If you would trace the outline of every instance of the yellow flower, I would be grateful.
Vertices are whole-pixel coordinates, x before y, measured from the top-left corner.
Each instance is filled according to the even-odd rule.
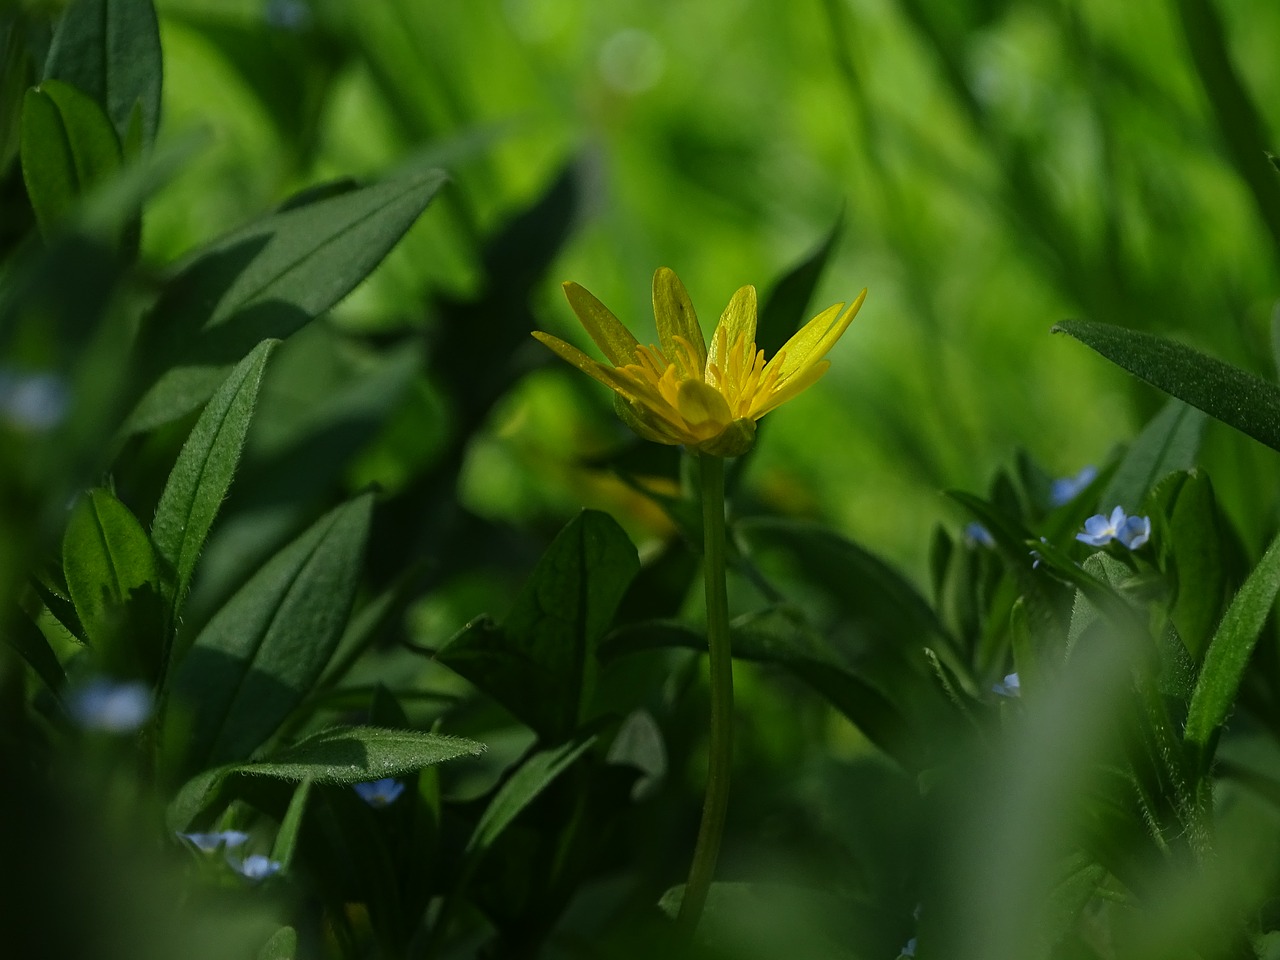
[[[857,313],[865,297],[865,289],[846,311],[844,303],[833,305],[805,324],[768,363],[756,346],[757,298],[754,286],[743,286],[733,295],[718,324],[708,348],[687,291],[674,272],[665,267],[654,272],[653,305],[661,346],[642,346],[607,307],[577,283],[564,283],[565,295],[584,328],[612,365],[597,362],[570,344],[538,330],[532,335],[567,361],[615,391],[615,407],[628,425],[643,438],[666,444],[679,445],[721,457],[739,456],[749,450],[754,440],[755,422],[817,381],[831,365],[824,358]]]

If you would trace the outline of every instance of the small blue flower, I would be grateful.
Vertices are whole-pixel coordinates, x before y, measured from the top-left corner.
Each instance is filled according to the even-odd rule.
[[[188,841],[200,851],[207,854],[215,853],[221,848],[231,849],[240,846],[249,839],[249,834],[245,832],[236,830],[225,830],[216,832],[200,833],[178,833],[179,837]]]
[[[300,0],[269,0],[265,12],[265,19],[269,26],[283,31],[296,32],[301,30],[308,26],[312,17],[312,12],[309,4]]]
[[[968,524],[964,529],[964,535],[969,542],[983,547],[992,548],[996,545],[994,538],[988,529],[980,523],[975,521]]]
[[[371,806],[379,809],[388,806],[398,798],[405,789],[404,784],[392,778],[384,778],[376,781],[354,784],[353,788],[365,802]]]
[[[74,691],[68,696],[67,707],[72,717],[84,728],[113,733],[127,733],[137,730],[150,717],[153,707],[151,693],[147,685],[139,681],[118,682],[105,678],[95,678]]]
[[[1151,532],[1151,522],[1149,517],[1142,517],[1132,516],[1127,518],[1115,536],[1124,546],[1131,550],[1136,550],[1142,546],[1149,540]]]
[[[1003,682],[995,684],[991,688],[993,692],[1001,696],[1013,698],[1020,697],[1020,682],[1018,674],[1016,672],[1005,676]]]
[[[1051,485],[1050,499],[1052,506],[1061,506],[1071,501],[1091,483],[1097,476],[1097,469],[1091,465],[1087,465],[1078,472],[1074,477],[1060,478],[1054,480]]]
[[[283,868],[281,863],[261,854],[253,854],[240,860],[229,856],[227,862],[233,870],[252,882],[259,882],[279,872]]]
[[[916,954],[916,947],[917,941],[915,937],[913,937],[905,944],[900,953],[900,957],[914,958]]]
[[[1109,517],[1101,514],[1092,516],[1085,521],[1083,532],[1076,534],[1076,539],[1092,546],[1101,547],[1106,545],[1117,536],[1120,528],[1126,522],[1126,515],[1122,507],[1116,506]]]
[[[1131,550],[1136,550],[1148,541],[1151,531],[1150,517],[1126,517],[1123,507],[1117,506],[1108,517],[1098,514],[1085,520],[1084,531],[1076,534],[1076,539],[1087,544],[1098,547],[1107,546],[1114,538]]]

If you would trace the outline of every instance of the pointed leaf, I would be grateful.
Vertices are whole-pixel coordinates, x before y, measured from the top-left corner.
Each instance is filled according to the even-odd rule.
[[[583,722],[597,671],[596,646],[609,627],[622,596],[640,568],[634,546],[612,518],[602,513],[586,510],[565,527],[540,560],[500,627],[486,620],[473,622],[440,652],[438,659],[483,690],[546,739],[555,742],[565,740]]]
[[[173,603],[175,613],[180,608],[199,554],[232,480],[253,412],[265,365],[277,341],[265,341],[237,366],[208,404],[183,447],[162,493],[152,525],[152,538],[159,556],[173,567],[176,579]]]
[[[1142,379],[1274,449],[1280,450],[1280,387],[1253,374],[1171,340],[1110,325],[1075,320],[1058,323],[1052,330],[1066,333],[1091,347],[1108,359]]]
[[[1211,743],[1232,708],[1248,662],[1280,588],[1280,536],[1276,537],[1257,566],[1245,581],[1228,608],[1209,645],[1190,702],[1184,733],[1185,741],[1200,751],[1202,760],[1207,762]]]
[[[352,604],[369,525],[372,500],[368,494],[331,511],[269,561],[211,618],[179,665],[173,684],[173,697],[195,713],[188,744],[191,761],[223,763],[245,757],[271,735],[319,678],[343,632]]]
[[[170,805],[167,818],[173,829],[185,829],[203,813],[219,803],[224,783],[233,776],[257,776],[296,782],[311,781],[322,784],[348,785],[389,777],[399,777],[438,763],[467,756],[479,756],[487,748],[477,741],[425,732],[356,726],[325,729],[279,752],[269,761],[226,765],[199,773],[185,784]]]
[[[115,174],[121,166],[121,147],[110,122],[96,103],[76,89],[56,81],[47,81],[40,87],[29,90],[24,98],[21,143],[22,168],[29,198],[43,234],[48,236],[69,218],[80,197]]]
[[[162,74],[162,58],[157,18],[151,0],[75,0],[64,13],[51,42],[45,68],[45,77],[64,81],[82,90],[96,101],[110,118],[118,134],[123,138],[136,105],[139,109],[142,132],[148,145],[154,141],[160,114]]]
[[[1098,503],[1098,510],[1108,513],[1117,505],[1122,506],[1129,512],[1135,512],[1148,494],[1162,478],[1173,472],[1191,469],[1196,463],[1205,421],[1203,413],[1177,400],[1171,400],[1147,425],[1127,451]]]
[[[280,863],[282,871],[287,873],[292,862],[296,848],[312,784],[311,779],[304,779],[296,787],[272,847],[271,859]]]
[[[377,266],[428,205],[446,178],[440,171],[427,171],[347,192],[273,214],[232,233],[200,252],[170,281],[149,317],[142,350],[158,379],[131,415],[128,430],[145,430],[179,417],[206,400],[234,364],[265,338],[285,338],[345,297]]]
[[[130,625],[129,606],[147,602],[142,599],[158,596],[160,576],[155,553],[143,527],[126,506],[107,490],[95,488],[79,500],[73,509],[62,546],[64,574],[75,609],[91,643],[105,645],[128,630]]]
[[[542,793],[550,783],[566,770],[597,741],[596,735],[583,735],[554,748],[536,753],[523,762],[516,771],[497,792],[481,816],[467,844],[467,853],[475,857],[484,853],[519,814]]]

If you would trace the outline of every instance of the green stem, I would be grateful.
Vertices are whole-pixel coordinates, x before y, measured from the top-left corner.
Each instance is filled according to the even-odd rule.
[[[690,936],[696,928],[704,907],[718,857],[726,816],[732,755],[733,685],[726,585],[726,539],[724,517],[724,463],[719,457],[703,454],[700,461],[704,538],[704,573],[710,665],[711,721],[709,769],[702,818],[689,875],[676,923]]]

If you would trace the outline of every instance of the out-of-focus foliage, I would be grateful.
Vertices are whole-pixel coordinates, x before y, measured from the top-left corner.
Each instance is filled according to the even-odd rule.
[[[0,855],[0,954],[29,957],[799,957],[1105,960],[1279,956],[1280,647],[1276,629],[1277,388],[1271,323],[1280,259],[1278,7],[1265,2],[832,0],[655,4],[541,0],[432,5],[402,0],[29,0],[0,7]],[[705,763],[707,706],[695,464],[678,450],[637,444],[613,418],[605,391],[553,361],[528,332],[580,338],[558,282],[579,279],[650,341],[649,275],[661,263],[677,269],[704,310],[749,281],[761,286],[760,344],[771,354],[815,307],[872,290],[822,382],[762,422],[755,449],[729,465],[730,599],[737,688],[737,743],[726,845],[697,942],[673,943],[670,921],[695,835]]]

